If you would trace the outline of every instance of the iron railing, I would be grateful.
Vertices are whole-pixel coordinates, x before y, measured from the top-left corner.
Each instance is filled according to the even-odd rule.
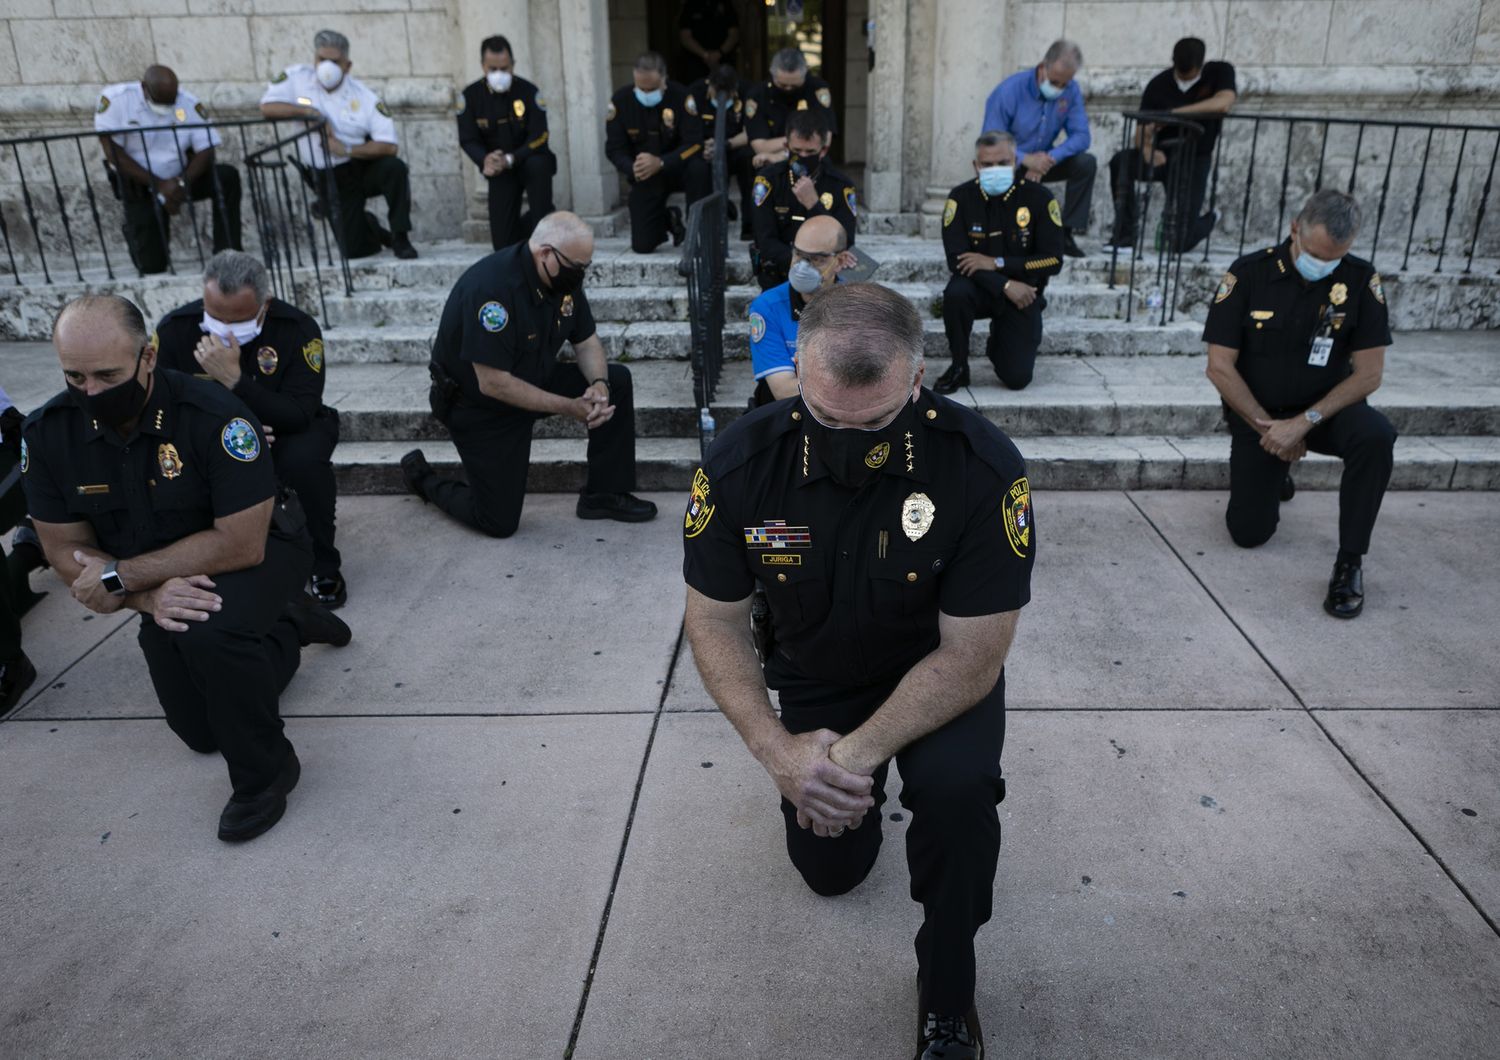
[[[197,126],[162,124],[102,134],[93,130],[19,136],[0,140],[0,237],[13,283],[20,287],[67,282],[54,267],[59,258],[70,264],[73,281],[119,280],[118,263],[131,258],[120,220],[127,179],[104,160],[98,141],[103,134],[120,143],[128,136],[139,136],[147,173],[155,177],[160,160],[152,160],[147,133],[171,131],[177,155],[185,155],[180,138]],[[337,237],[338,201],[332,169],[311,170],[296,159],[298,148],[319,140],[326,149],[328,132],[323,122],[256,118],[205,123],[223,138],[207,171],[213,192],[209,200],[196,203],[190,194],[183,203],[190,251],[201,268],[213,250],[205,241],[199,214],[204,209],[228,216],[218,164],[243,162],[252,219],[245,246],[259,252],[271,271],[277,297],[298,302],[294,270],[312,267],[325,327],[328,323],[322,277],[325,268],[340,275],[346,295],[353,292],[353,276]],[[166,256],[166,274],[176,275],[180,256],[173,253],[168,216],[159,198],[147,192]],[[287,170],[299,172],[295,192]],[[135,275],[147,276],[137,261]]]
[[[677,270],[686,278],[691,339],[690,358],[695,400],[700,413],[700,446],[705,456],[714,432],[711,408],[722,371],[728,231],[725,196],[722,190],[698,200],[689,208],[682,257]]]
[[[1207,186],[1206,207],[1220,219],[1202,243],[1202,262],[1215,250],[1233,249],[1235,255],[1285,239],[1287,226],[1309,194],[1326,187],[1337,187],[1358,198],[1365,218],[1351,251],[1392,273],[1416,268],[1437,273],[1454,270],[1453,258],[1463,258],[1462,274],[1471,274],[1478,260],[1500,256],[1500,230],[1486,223],[1500,151],[1500,126],[1241,112],[1217,116],[1194,116],[1198,122],[1222,121]],[[1134,150],[1134,129],[1142,121],[1163,123],[1174,115],[1126,112],[1122,145]],[[1185,166],[1169,174],[1164,206],[1171,207],[1186,199],[1170,181],[1192,179]],[[1127,317],[1138,302],[1136,284],[1140,274],[1131,260]],[[1153,276],[1145,304],[1154,309],[1156,295],[1167,291]],[[1171,297],[1163,297],[1161,322],[1170,319],[1176,308]],[[1137,186],[1126,191],[1139,201],[1150,192]],[[1117,258],[1112,260],[1110,287],[1118,282]],[[1172,241],[1162,241],[1162,257],[1170,256]],[[1157,273],[1166,268],[1158,258]]]
[[[1198,141],[1204,131],[1201,124],[1164,113],[1126,112],[1121,145],[1131,163],[1130,174],[1139,170],[1148,175],[1157,167],[1144,164],[1159,149],[1165,156],[1164,197],[1158,237],[1154,240],[1157,257],[1152,280],[1153,286],[1146,307],[1159,313],[1159,325],[1175,317],[1189,217],[1188,183],[1192,178]],[[1126,322],[1133,320],[1137,273],[1149,217],[1155,181],[1150,179],[1127,180],[1120,199],[1130,195],[1134,228],[1133,250],[1129,264]],[[1114,285],[1119,253],[1118,244],[1111,254],[1110,287]],[[1141,129],[1141,145],[1135,144],[1137,126]],[[1117,213],[1126,204],[1122,201],[1116,203]]]

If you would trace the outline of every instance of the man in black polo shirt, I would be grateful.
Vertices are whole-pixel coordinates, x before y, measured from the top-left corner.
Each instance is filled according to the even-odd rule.
[[[684,54],[678,65],[680,77],[686,82],[706,76],[723,64],[734,64],[740,37],[738,17],[733,0],[684,0],[678,20],[679,42]]]
[[[757,168],[788,160],[787,122],[793,113],[812,110],[821,114],[830,142],[838,127],[830,86],[826,81],[810,74],[807,60],[800,50],[787,47],[773,56],[768,80],[756,86],[746,101],[745,120]]]
[[[815,216],[832,216],[844,226],[850,247],[856,242],[858,192],[850,179],[827,162],[829,136],[823,113],[816,111],[794,112],[786,127],[791,158],[765,168],[755,176],[751,194],[752,228],[755,240],[751,250],[752,265],[762,292],[787,281],[792,261],[794,236],[804,221]]]
[[[1135,181],[1148,180],[1170,185],[1167,177],[1174,166],[1191,167],[1180,179],[1186,181],[1186,200],[1168,207],[1180,208],[1184,226],[1176,249],[1189,251],[1209,235],[1217,221],[1218,213],[1201,213],[1213,164],[1215,145],[1223,124],[1221,116],[1229,112],[1237,98],[1235,68],[1225,61],[1204,62],[1207,46],[1198,38],[1183,38],[1173,48],[1173,66],[1155,76],[1144,89],[1140,104],[1140,111],[1174,114],[1202,125],[1203,131],[1190,154],[1184,153],[1184,142],[1171,130],[1149,125],[1138,126],[1136,146],[1113,155],[1110,165],[1112,195],[1115,205],[1115,219],[1110,248],[1125,252],[1133,250],[1137,234]]]
[[[457,120],[460,147],[479,168],[488,185],[488,211],[493,249],[497,250],[527,238],[539,219],[553,211],[552,180],[557,168],[556,158],[550,149],[545,99],[540,96],[536,85],[514,74],[514,59],[510,43],[504,36],[491,36],[481,43],[481,60],[484,76],[464,88]],[[524,191],[529,208],[523,217],[520,200]]]
[[[1225,521],[1235,543],[1245,548],[1261,545],[1275,533],[1290,468],[1310,450],[1339,457],[1345,462],[1340,491],[1339,550],[1323,608],[1334,617],[1356,618],[1363,607],[1362,563],[1392,469],[1395,431],[1388,419],[1365,402],[1381,383],[1385,350],[1391,340],[1382,282],[1370,263],[1347,253],[1359,230],[1360,210],[1354,198],[1330,188],[1314,193],[1291,224],[1290,237],[1279,245],[1239,259],[1223,277],[1202,335],[1208,346],[1208,375],[1222,396],[1231,436],[1230,495]]]
[[[622,364],[608,365],[582,285],[593,254],[593,231],[573,213],[558,211],[540,221],[529,242],[486,256],[465,272],[449,295],[432,349],[432,412],[450,431],[468,482],[436,475],[419,448],[402,457],[403,476],[410,491],[469,526],[492,537],[509,537],[517,528],[525,497],[533,424],[547,415],[567,415],[588,427],[588,477],[576,507],[579,518],[642,522],[655,517],[656,505],[633,496],[636,464],[631,375]],[[576,364],[561,363],[556,357],[564,342],[571,343]]]
[[[700,118],[703,130],[705,158],[712,165],[719,109],[716,103],[725,102],[726,172],[734,177],[740,193],[739,205],[740,235],[742,239],[751,239],[751,183],[754,175],[753,154],[743,122],[744,101],[750,86],[740,78],[732,66],[724,65],[717,68],[711,77],[699,79],[689,87],[686,107],[689,113]]]
[[[1036,541],[1024,461],[1007,437],[977,413],[922,389],[923,322],[907,299],[875,284],[857,283],[824,290],[802,313],[798,345],[799,396],[771,403],[744,416],[719,437],[695,478],[684,519],[687,634],[708,691],[780,790],[789,857],[812,890],[828,896],[849,892],[869,874],[879,850],[884,786],[891,758],[900,764],[903,804],[913,815],[906,842],[913,897],[923,905],[925,922],[916,939],[919,983],[918,1057],[973,1058],[983,1055],[975,1001],[974,933],[989,919],[1000,843],[997,804],[1006,791],[999,763],[1004,734],[1004,663],[1029,586]],[[778,646],[760,666],[750,637],[750,597],[758,585],[769,600]],[[779,719],[766,689],[779,691]]]
[[[234,793],[220,816],[218,838],[237,842],[259,836],[280,820],[301,767],[279,717],[278,697],[298,667],[301,646],[316,642],[348,644],[349,628],[301,591],[311,565],[310,546],[295,509],[277,505],[275,479],[259,424],[246,406],[221,386],[158,368],[140,310],[118,295],[92,295],[70,302],[57,317],[52,336],[68,387],[25,421],[21,464],[30,511],[48,561],[81,604],[102,615],[130,608],[143,614],[138,639],[170,728],[194,751],[224,755]]]

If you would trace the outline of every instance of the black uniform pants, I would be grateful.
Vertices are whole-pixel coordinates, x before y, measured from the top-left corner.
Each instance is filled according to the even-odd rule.
[[[667,239],[669,232],[667,206],[668,196],[675,191],[683,191],[688,206],[712,192],[712,173],[700,152],[685,161],[670,174],[664,169],[650,179],[631,183],[628,199],[632,250],[637,253],[650,253]]]
[[[339,214],[337,229],[345,255],[350,259],[366,257],[379,252],[383,245],[376,231],[365,217],[365,201],[380,195],[387,203],[389,229],[394,235],[411,231],[411,196],[407,165],[396,156],[383,156],[375,159],[355,159],[334,168]]]
[[[556,169],[556,157],[549,152],[536,152],[529,156],[516,168],[488,178],[488,206],[490,229],[493,249],[498,250],[529,238],[539,220],[553,211],[552,178]],[[529,208],[523,217],[521,208],[521,197],[524,191]]]
[[[1190,251],[1209,236],[1214,224],[1213,214],[1203,215],[1202,210],[1213,165],[1212,155],[1188,159],[1189,170],[1180,174],[1171,171],[1183,160],[1177,151],[1167,151],[1168,163],[1162,166],[1148,166],[1138,149],[1116,152],[1110,162],[1111,190],[1116,212],[1111,241],[1118,246],[1133,246],[1137,236],[1137,211],[1139,207],[1135,187],[1137,181],[1149,181],[1164,184],[1164,196],[1172,191],[1179,181],[1183,182],[1184,197],[1180,203],[1168,198],[1165,209],[1170,213],[1180,209],[1181,213],[1168,227],[1169,231],[1181,228],[1174,249],[1183,252]]]
[[[1039,295],[1027,309],[1017,308],[1003,292],[1005,277],[995,272],[968,277],[956,273],[951,276],[943,296],[943,317],[950,353],[955,362],[966,363],[975,319],[983,317],[992,320],[986,352],[1002,384],[1011,389],[1020,390],[1032,381],[1035,361],[1042,337],[1042,314],[1046,300]]]
[[[275,780],[292,746],[284,734],[277,700],[298,667],[300,651],[297,629],[286,616],[286,607],[309,578],[310,554],[305,538],[292,540],[272,534],[262,564],[251,569],[212,576],[223,608],[203,622],[189,622],[187,632],[175,633],[161,629],[149,615],[142,615],[138,639],[169,727],[192,749],[206,754],[218,749],[227,763],[234,796],[243,800],[261,793]]]
[[[1058,163],[1040,179],[1045,183],[1066,182],[1065,199],[1062,210],[1062,223],[1064,228],[1073,233],[1086,232],[1089,223],[1091,204],[1098,163],[1092,154],[1084,152],[1069,157]]]
[[[525,498],[533,424],[545,416],[520,409],[504,410],[459,404],[454,406],[445,421],[460,457],[468,482],[434,476],[423,486],[427,499],[454,518],[487,535],[499,538],[510,537],[517,529]],[[621,364],[608,365],[608,382],[615,413],[605,424],[588,432],[586,493],[620,493],[634,490],[636,472],[633,391],[629,370]],[[576,365],[558,363],[541,387],[549,392],[574,399],[582,394],[586,385]]]
[[[317,577],[332,577],[340,572],[341,558],[335,544],[335,531],[337,488],[331,458],[339,439],[339,418],[337,410],[324,406],[313,419],[307,430],[293,434],[278,434],[271,451],[278,481],[296,492],[305,513],[313,551],[312,574]]]
[[[752,244],[751,253],[752,265],[759,288],[763,291],[787,282],[789,273],[789,263],[774,260],[760,254],[758,246]]]
[[[748,239],[752,230],[752,213],[754,206],[752,197],[754,170],[753,164],[754,150],[748,146],[731,149],[728,154],[727,163],[727,170],[735,181],[739,191],[740,238]]]
[[[990,693],[968,711],[897,753],[902,782],[901,803],[912,815],[905,842],[912,899],[923,906],[925,918],[914,942],[925,1009],[942,1014],[961,1015],[973,1004],[976,978],[974,935],[991,918],[993,889],[1001,841],[1001,828],[996,807],[1006,792],[999,765],[1005,733],[1004,672]],[[864,880],[872,868],[880,847],[887,762],[874,774],[876,804],[859,827],[835,837],[820,837],[797,826],[795,806],[781,799],[789,857],[810,888],[824,897],[847,893]],[[797,676],[781,656],[774,654],[766,670],[767,683],[778,691],[783,725],[793,734],[824,728],[846,734],[859,726],[889,697],[897,682],[864,687],[832,686]]]
[[[122,197],[125,219],[125,233],[132,260],[143,274],[156,274],[166,271],[169,264],[169,243],[172,217],[157,203],[154,191],[121,176]],[[213,250],[241,249],[241,184],[237,170],[229,164],[214,164],[212,172],[205,172],[189,185],[189,198],[194,202],[210,201],[212,214]],[[216,172],[223,203],[222,211],[215,195],[214,178]],[[191,217],[185,204],[179,211],[178,217]]]
[[[1396,431],[1385,416],[1361,401],[1324,420],[1309,432],[1305,440],[1310,451],[1341,457],[1344,463],[1340,487],[1339,548],[1359,556],[1366,553],[1392,469]],[[1230,496],[1225,521],[1236,545],[1253,548],[1270,540],[1279,521],[1279,491],[1291,465],[1261,448],[1259,434],[1232,411],[1226,411],[1231,435],[1230,472]],[[1295,413],[1281,412],[1279,418]]]

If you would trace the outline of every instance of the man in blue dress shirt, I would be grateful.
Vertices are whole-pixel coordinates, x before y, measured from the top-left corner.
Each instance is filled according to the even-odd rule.
[[[1018,177],[1045,182],[1066,181],[1066,200],[1063,212],[1064,252],[1071,257],[1084,257],[1073,236],[1087,230],[1097,165],[1094,156],[1088,152],[1091,136],[1081,88],[1074,78],[1083,64],[1081,49],[1071,41],[1057,40],[1049,47],[1040,65],[1015,73],[996,86],[987,99],[982,129],[1008,132],[1016,140]]]

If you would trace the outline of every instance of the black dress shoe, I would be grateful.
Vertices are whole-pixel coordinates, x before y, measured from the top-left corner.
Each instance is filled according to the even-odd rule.
[[[435,474],[421,449],[414,449],[401,458],[400,463],[403,479],[408,491],[422,499],[426,504],[429,499],[425,492],[425,483]]]
[[[1283,503],[1292,500],[1296,492],[1296,485],[1289,471],[1287,472],[1280,489],[1280,499]]]
[[[418,251],[410,242],[408,234],[403,232],[394,234],[391,243],[394,254],[398,259],[409,260],[418,258]]]
[[[4,716],[16,707],[23,695],[37,678],[37,670],[23,651],[14,659],[0,666],[0,717]]]
[[[983,1040],[976,1009],[972,1005],[966,1016],[945,1016],[924,1012],[919,1029],[916,1060],[983,1060],[984,1054]]]
[[[347,586],[340,572],[328,577],[312,576],[309,586],[309,593],[330,611],[340,609],[347,601]]]
[[[735,202],[731,200],[726,202],[726,212],[727,220],[731,221],[735,221],[739,219],[739,214],[737,206]]]
[[[627,493],[581,493],[577,505],[577,516],[582,519],[611,519],[624,522],[645,522],[655,517],[657,513],[656,505]]]
[[[1087,256],[1077,244],[1071,232],[1064,232],[1063,251],[1065,256],[1075,258],[1082,258]]]
[[[347,646],[352,639],[352,632],[348,626],[313,596],[304,591],[287,604],[286,616],[297,629],[300,645],[304,647],[314,644],[328,644],[335,647]]]
[[[1364,601],[1362,570],[1359,565],[1345,561],[1338,561],[1335,565],[1323,607],[1328,614],[1343,619],[1353,619],[1361,613]]]
[[[382,225],[374,213],[367,210],[363,213],[367,224],[382,247],[389,247],[393,244],[391,232]]]
[[[286,812],[286,797],[295,787],[300,777],[300,763],[294,750],[288,750],[286,759],[276,780],[263,792],[247,800],[231,798],[222,812],[218,828],[218,838],[227,842],[243,842],[263,834],[275,825]]]
[[[682,245],[686,234],[682,212],[678,207],[673,206],[668,208],[668,225],[674,247]]]
[[[970,384],[970,374],[966,362],[954,361],[950,366],[937,380],[932,387],[934,394],[945,395],[951,394]]]

